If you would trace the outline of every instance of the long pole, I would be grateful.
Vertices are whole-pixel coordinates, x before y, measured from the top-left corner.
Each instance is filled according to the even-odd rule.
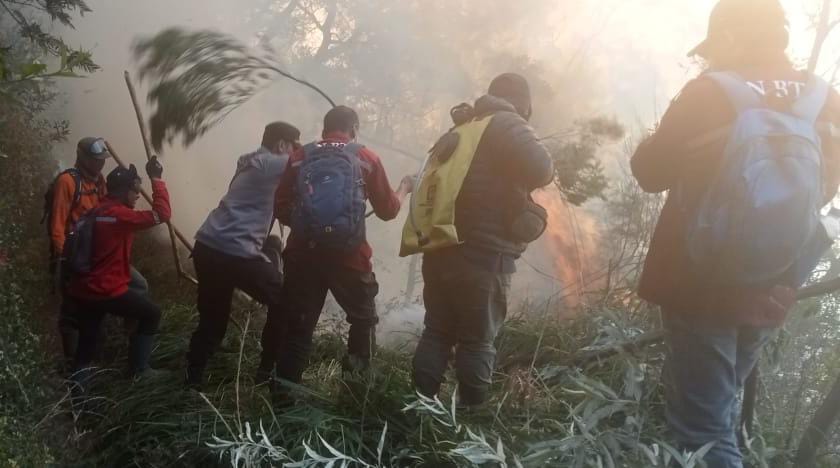
[[[110,143],[106,141],[109,152],[119,166],[126,168],[127,166],[119,156]],[[170,220],[167,223],[186,247],[192,251],[192,247],[183,235],[177,230]],[[178,269],[179,275],[197,285],[198,284],[197,280],[179,268]],[[152,203],[152,198],[148,192],[142,187],[140,187],[141,196],[151,205]],[[180,267],[180,260],[178,260],[175,267]]]
[[[148,138],[148,134],[143,116],[136,96],[136,92],[131,79],[129,72],[125,70],[124,76],[135,112],[146,154],[147,160],[151,160],[152,156],[152,148]],[[171,248],[176,270],[179,276],[184,277],[188,277],[183,270],[178,252],[176,236],[183,242],[187,244],[184,239],[177,235],[171,222],[167,222],[170,239]]]

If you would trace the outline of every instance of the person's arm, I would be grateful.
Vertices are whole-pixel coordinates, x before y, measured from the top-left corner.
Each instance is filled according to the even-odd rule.
[[[725,112],[721,107],[728,105],[725,96],[714,81],[700,77],[688,83],[672,103],[663,116],[656,131],[640,144],[631,159],[631,171],[643,190],[650,193],[656,193],[668,190],[676,183],[683,170],[690,141],[708,131],[717,130],[706,124],[714,117],[720,117]]]
[[[280,223],[289,227],[291,220],[291,215],[293,204],[294,190],[294,186],[298,171],[297,166],[293,163],[296,161],[301,161],[303,157],[303,150],[299,149],[289,158],[285,169],[281,175],[275,195],[275,216]]]
[[[411,186],[410,181],[403,180],[397,193],[392,189],[385,170],[381,163],[380,157],[366,148],[360,152],[360,157],[370,165],[370,171],[366,174],[365,182],[367,194],[376,216],[384,221],[388,221],[396,218],[400,210],[403,198],[411,191]]]
[[[71,174],[62,174],[56,181],[53,201],[51,211],[50,234],[53,252],[60,255],[63,249],[71,207],[75,193],[75,182]]]
[[[504,112],[496,115],[488,131],[493,132],[493,152],[497,157],[502,158],[501,163],[505,169],[505,174],[517,181],[517,185],[529,192],[549,184],[553,179],[554,175],[553,160],[547,149],[539,140],[532,127],[520,115],[510,112]]]
[[[147,229],[169,221],[171,217],[171,209],[168,192],[165,182],[161,179],[151,179],[152,191],[152,210],[135,210],[123,205],[119,205],[113,208],[110,213],[115,219],[115,224],[120,228],[131,231],[137,231]]]

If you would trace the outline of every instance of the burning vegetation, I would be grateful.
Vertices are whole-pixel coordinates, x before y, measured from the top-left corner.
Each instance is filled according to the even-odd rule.
[[[103,1],[0,0],[0,220],[0,395],[0,460],[12,466],[543,467],[718,467],[724,442],[751,467],[837,466],[840,437],[833,425],[840,411],[836,364],[838,260],[830,248],[795,293],[775,284],[759,312],[784,310],[786,325],[753,353],[758,363],[733,401],[744,400],[735,429],[712,442],[679,439],[671,383],[686,370],[702,375],[709,352],[674,366],[675,347],[690,347],[702,325],[683,325],[684,340],[674,339],[674,319],[636,293],[655,230],[670,208],[655,179],[662,164],[644,166],[634,152],[654,154],[680,105],[650,131],[639,131],[654,119],[619,110],[651,91],[603,79],[626,58],[596,53],[610,24],[606,12],[574,0],[388,2],[383,0],[271,0],[184,2],[169,6],[171,24],[161,24],[159,5],[114,5]],[[145,145],[152,211],[138,205],[150,225],[171,225],[139,236],[131,252],[132,266],[144,274],[161,317],[156,341],[138,345],[138,326],[106,319],[93,362],[58,363],[57,309],[70,293],[47,295],[55,285],[41,231],[42,190],[66,164],[58,152],[86,132],[107,137],[81,140],[75,154],[126,167],[108,189],[134,212],[137,172],[127,167]],[[213,273],[216,287],[247,290],[227,296],[194,285],[207,280],[208,212],[235,213],[236,195],[259,188],[260,178],[235,181],[249,167],[271,163],[273,155],[287,157],[295,175],[268,182],[270,223],[256,246],[274,276],[286,248],[283,300],[242,285],[267,272],[241,269],[235,258]],[[449,249],[481,244],[464,225],[464,204],[453,201],[448,240],[418,228],[418,217],[430,215],[403,197],[412,190],[433,198],[430,185],[450,158],[474,169],[514,138],[530,151],[515,154],[533,165],[530,179],[508,164],[499,177],[475,185],[474,171],[462,170],[455,194],[474,199],[467,209],[504,224],[489,273],[452,257],[437,261],[429,243],[450,241]],[[370,204],[346,225],[330,224],[320,236],[309,231],[318,208],[304,213],[298,174],[313,194],[322,189],[306,159],[332,151],[364,161],[364,189],[332,196]],[[837,1],[813,1],[806,22],[800,16],[787,28],[798,61],[836,87],[839,65],[830,61],[838,12]],[[332,242],[334,231],[353,231],[372,213],[361,239],[375,251],[333,277],[309,257],[294,258],[295,250]],[[287,319],[275,307],[320,280],[333,292],[320,321]],[[708,39],[692,52],[714,58],[715,18],[727,4],[763,5],[751,19],[772,18],[776,0],[722,0],[712,15]],[[194,344],[219,302],[231,302],[218,340],[201,360]],[[457,320],[452,338],[431,323],[472,308],[501,317],[494,322]],[[539,240],[515,238],[509,206],[533,208],[522,230],[543,232]],[[378,333],[361,331],[357,302],[374,301],[381,319]],[[425,257],[397,258],[396,247],[403,225]],[[792,79],[773,82],[791,96],[812,86]],[[617,1],[611,14],[642,23],[637,12]],[[499,112],[522,133],[506,133],[492,125]],[[670,67],[668,79],[718,62]],[[518,177],[526,181],[521,201],[504,190]],[[124,72],[131,96],[113,70],[136,70],[138,90]],[[415,174],[392,191],[386,175]],[[162,197],[162,177],[170,184],[172,219]],[[762,37],[762,53],[781,39],[761,29]],[[673,270],[657,277],[663,285],[681,279]],[[257,135],[265,127],[261,149],[249,154]],[[487,257],[468,251],[463,256],[480,265]],[[666,244],[662,259],[683,258]],[[277,357],[261,330],[279,341]],[[488,335],[477,344],[468,337],[478,329]],[[120,223],[124,207],[104,217]],[[829,110],[837,92],[826,86]],[[763,285],[748,290],[765,300]],[[653,1],[648,10],[673,8]],[[275,228],[275,217],[294,234]],[[510,282],[513,257],[519,270]],[[491,292],[475,301],[474,290]],[[715,100],[697,98],[704,109]],[[773,315],[752,313],[750,321]]]

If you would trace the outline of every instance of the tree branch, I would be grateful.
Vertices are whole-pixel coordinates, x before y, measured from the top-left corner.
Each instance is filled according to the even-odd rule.
[[[823,0],[823,5],[820,14],[819,20],[816,31],[816,35],[809,60],[807,69],[809,73],[814,73],[817,67],[822,50],[822,49],[831,27],[829,23],[830,20],[832,0]]]

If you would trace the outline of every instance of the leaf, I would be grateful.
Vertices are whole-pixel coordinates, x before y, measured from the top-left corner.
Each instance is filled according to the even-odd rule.
[[[386,434],[388,429],[388,424],[386,420],[377,449],[377,464],[381,466],[382,455],[383,453]]]
[[[717,441],[713,441],[706,444],[693,453],[691,455],[686,462],[686,466],[692,467],[696,465],[696,463],[703,459],[708,452],[716,445]]]
[[[20,73],[23,79],[28,78],[44,73],[43,72],[47,69],[47,65],[35,62],[33,63],[24,64],[20,66]]]

